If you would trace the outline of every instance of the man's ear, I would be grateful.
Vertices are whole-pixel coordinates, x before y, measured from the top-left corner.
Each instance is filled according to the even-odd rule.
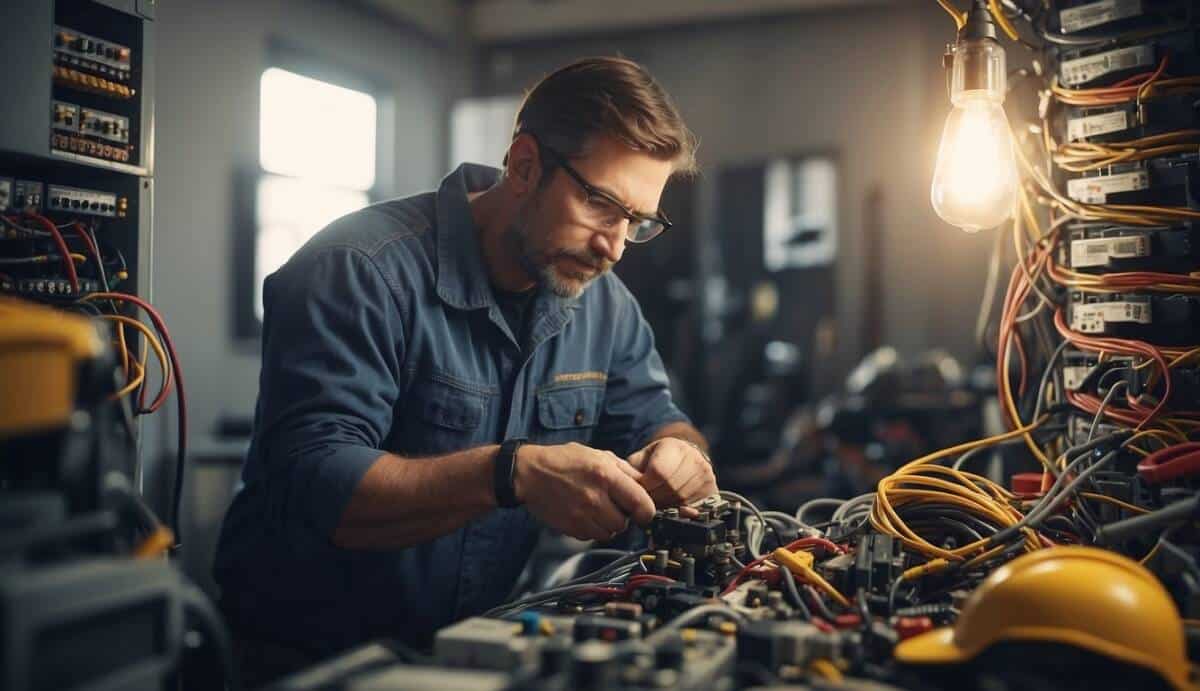
[[[537,189],[543,172],[539,148],[535,139],[527,133],[522,133],[515,138],[510,145],[505,161],[505,176],[509,183],[510,187],[517,196],[524,196]]]

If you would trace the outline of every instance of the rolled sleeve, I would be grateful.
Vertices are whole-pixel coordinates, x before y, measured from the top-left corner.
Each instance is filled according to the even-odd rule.
[[[621,301],[620,317],[616,320],[617,328],[614,357],[609,371],[603,410],[597,433],[597,446],[610,449],[621,456],[627,456],[645,445],[657,430],[669,423],[679,421],[690,422],[687,416],[677,408],[672,399],[665,367],[656,349],[653,333],[634,298],[623,285],[618,284]]]
[[[361,251],[347,247],[326,247],[296,258],[268,280],[265,290],[263,365],[260,386],[260,429],[256,440],[265,463],[264,482],[284,534],[297,546],[314,540],[327,544],[364,473],[383,453],[380,447],[392,424],[392,409],[399,395],[399,376],[404,358],[403,323],[394,294],[375,263]]]

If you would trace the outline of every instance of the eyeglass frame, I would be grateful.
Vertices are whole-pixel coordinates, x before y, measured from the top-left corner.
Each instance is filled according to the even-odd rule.
[[[609,193],[597,188],[586,180],[574,167],[570,165],[566,156],[557,150],[545,144],[535,135],[531,132],[521,132],[532,137],[537,144],[540,151],[545,151],[551,154],[556,159],[556,164],[561,166],[576,183],[590,196],[597,196],[611,203],[622,212],[631,225],[636,222],[651,221],[659,224],[663,227],[658,233],[644,240],[635,240],[629,233],[626,237],[627,241],[636,244],[643,244],[651,241],[671,229],[674,225],[660,208],[657,212],[657,216],[639,214]]]

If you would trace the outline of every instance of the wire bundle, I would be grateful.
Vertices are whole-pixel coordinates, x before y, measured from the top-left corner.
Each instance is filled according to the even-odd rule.
[[[20,215],[0,215],[0,222],[8,238],[20,241],[28,251],[25,255],[0,258],[0,267],[47,267],[56,262],[61,264],[61,274],[71,287],[71,294],[44,296],[54,304],[81,312],[111,325],[112,342],[121,370],[121,380],[111,393],[111,400],[136,400],[131,410],[122,405],[129,439],[137,437],[131,417],[154,413],[161,409],[173,391],[177,393],[178,434],[176,478],[169,523],[176,537],[180,534],[178,520],[183,466],[187,443],[187,413],[182,370],[175,347],[162,317],[152,305],[135,295],[114,290],[115,286],[129,277],[124,255],[113,248],[106,258],[95,224],[73,220],[60,224],[34,211],[26,210]],[[158,388],[152,399],[148,400],[151,389],[147,368],[149,352],[154,352],[158,365]],[[103,290],[90,292],[84,288],[77,266],[91,270],[93,282]],[[135,486],[141,483],[141,463],[135,465]],[[0,274],[15,289],[18,283],[12,275]],[[43,271],[33,277],[53,279],[56,274]],[[147,315],[150,326],[136,317],[140,313]],[[70,246],[77,240],[79,252]],[[136,338],[130,339],[129,329],[133,330]]]

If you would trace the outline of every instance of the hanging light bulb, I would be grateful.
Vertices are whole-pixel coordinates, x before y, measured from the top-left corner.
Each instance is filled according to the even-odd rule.
[[[976,1],[952,51],[951,94],[953,109],[947,118],[939,148],[931,192],[932,206],[942,219],[969,232],[997,226],[1009,218],[1014,209],[1018,182],[1011,132],[1003,108],[1006,91],[1006,70],[1004,49],[996,39],[995,26],[984,4]]]

